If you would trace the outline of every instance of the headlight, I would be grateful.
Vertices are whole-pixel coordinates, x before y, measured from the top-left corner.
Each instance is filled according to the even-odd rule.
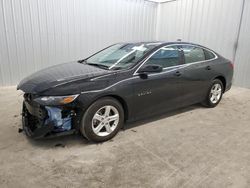
[[[61,96],[46,96],[35,98],[34,101],[40,104],[45,105],[62,105],[70,103],[74,101],[79,95],[79,94],[77,95]]]

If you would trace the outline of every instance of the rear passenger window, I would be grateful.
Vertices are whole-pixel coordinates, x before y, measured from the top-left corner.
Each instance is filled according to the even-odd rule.
[[[183,50],[185,59],[185,63],[192,63],[206,60],[204,50],[200,48],[195,46],[183,46]]]
[[[179,51],[177,47],[173,46],[171,47],[164,47],[159,50],[154,54],[150,57],[146,63],[147,64],[154,64],[162,66],[164,68],[178,65],[180,60]]]
[[[215,58],[215,55],[211,52],[207,50],[203,49],[205,50],[203,50],[205,55],[205,59],[208,60]]]

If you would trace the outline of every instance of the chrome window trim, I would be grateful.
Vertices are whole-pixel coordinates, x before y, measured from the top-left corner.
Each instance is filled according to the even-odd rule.
[[[172,45],[167,45],[160,48],[154,52],[144,60],[141,64],[136,70],[133,74],[133,76],[138,75],[140,74],[136,72],[147,62],[147,60],[160,50],[165,47],[178,46],[192,46],[200,48],[204,50],[206,50],[212,53],[215,57],[211,59],[207,60],[194,62],[180,65],[172,66],[164,68],[163,69],[163,70],[176,67],[181,67],[183,65],[192,65],[194,64],[207,62],[217,59],[218,57],[213,51],[205,47],[197,46],[199,45],[189,44],[170,44]],[[156,74],[160,74],[158,73],[153,73]]]

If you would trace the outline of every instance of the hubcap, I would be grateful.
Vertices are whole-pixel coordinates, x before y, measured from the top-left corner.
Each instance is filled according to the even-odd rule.
[[[101,108],[97,111],[93,117],[92,122],[92,128],[95,134],[99,136],[106,136],[112,133],[116,128],[119,122],[119,113],[117,109],[113,106],[108,105]]]
[[[210,94],[210,100],[213,104],[217,103],[220,99],[222,94],[222,89],[221,85],[217,83],[218,84],[214,84],[211,89]]]

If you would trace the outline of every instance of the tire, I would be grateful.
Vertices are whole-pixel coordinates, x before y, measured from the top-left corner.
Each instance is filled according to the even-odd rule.
[[[207,94],[205,101],[202,103],[203,105],[209,108],[212,108],[217,106],[221,100],[223,95],[224,89],[223,83],[218,79],[216,79],[212,81],[211,86],[210,86],[208,91]],[[217,96],[216,95],[216,94],[214,96],[212,92],[215,92],[216,93],[215,90],[216,90],[216,86],[218,86],[217,92]]]
[[[124,123],[124,111],[122,106],[119,101],[113,98],[109,97],[105,97],[100,99],[96,101],[87,109],[82,118],[81,124],[80,127],[80,132],[89,140],[95,142],[103,142],[108,140],[114,137],[118,132],[123,125]]]

